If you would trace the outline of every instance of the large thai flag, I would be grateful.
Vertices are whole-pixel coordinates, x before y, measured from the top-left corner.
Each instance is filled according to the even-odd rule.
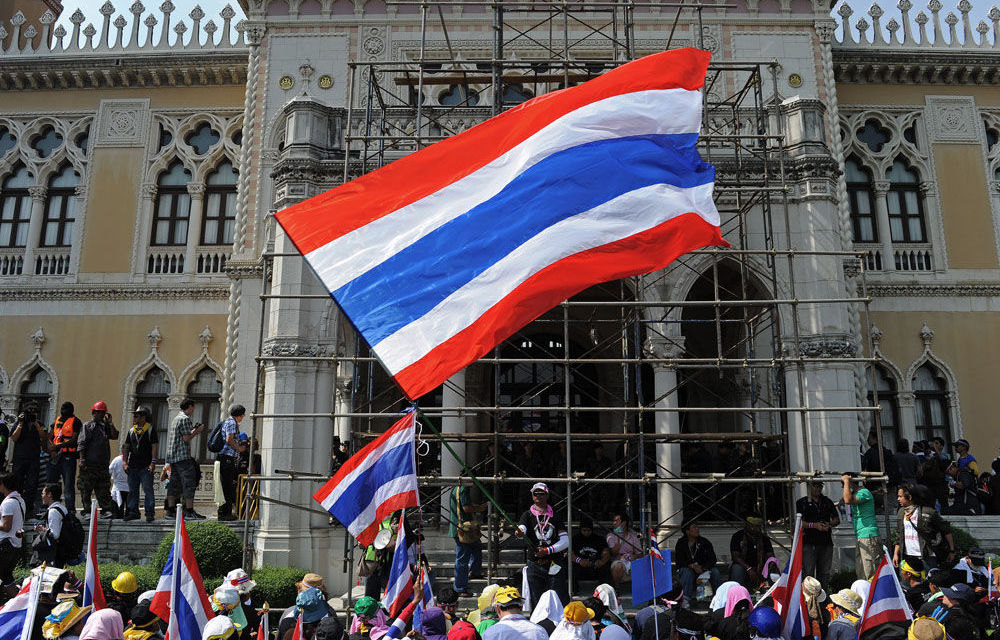
[[[204,627],[214,615],[211,608],[194,554],[192,546],[183,521],[182,509],[178,507],[176,516],[174,540],[149,609],[162,619],[168,621],[168,636],[170,640],[200,640]]]
[[[887,555],[884,555],[874,575],[859,625],[858,633],[861,637],[865,632],[885,623],[896,622],[905,624],[912,620],[912,614],[892,564]]]
[[[91,509],[91,514],[87,544],[85,574],[83,585],[82,607],[93,605],[95,611],[107,607],[100,580],[97,553],[97,546],[98,504],[97,500],[92,500]]]
[[[722,244],[719,216],[712,199],[714,168],[701,160],[696,148],[701,121],[701,94],[710,54],[696,49],[677,49],[636,60],[580,85],[537,97],[485,122],[330,191],[278,212],[279,223],[409,398],[425,394],[553,306],[594,284],[664,268],[681,254],[709,245]]]
[[[414,599],[413,576],[410,568],[408,551],[405,537],[404,520],[405,512],[400,515],[396,544],[385,593],[382,599],[382,605],[389,613],[391,617],[395,617]]]
[[[796,516],[796,523],[792,539],[792,548],[789,561],[785,569],[777,581],[761,600],[771,595],[775,605],[775,609],[781,614],[783,621],[783,638],[790,640],[801,640],[807,632],[808,613],[802,588],[803,576],[802,542],[803,538],[801,516]]]
[[[360,544],[367,546],[373,542],[380,523],[394,512],[404,508],[418,506],[418,490],[415,457],[416,412],[411,410],[382,435],[362,449],[341,466],[335,475],[312,496],[356,537]]]
[[[33,630],[40,590],[41,575],[26,580],[18,593],[0,608],[0,640],[29,640],[33,634]]]

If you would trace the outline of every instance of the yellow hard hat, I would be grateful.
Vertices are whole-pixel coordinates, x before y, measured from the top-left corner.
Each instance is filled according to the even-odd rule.
[[[120,573],[112,582],[112,587],[116,592],[124,594],[130,594],[135,592],[138,588],[137,580],[131,572],[126,571]]]
[[[516,587],[509,586],[499,588],[496,592],[493,599],[494,604],[506,604],[522,600],[521,599],[521,595]]]

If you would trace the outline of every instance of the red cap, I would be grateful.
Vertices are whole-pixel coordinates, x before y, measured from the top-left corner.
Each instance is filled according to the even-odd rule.
[[[92,407],[91,411],[102,411],[107,412],[107,404],[103,401],[97,401]]]

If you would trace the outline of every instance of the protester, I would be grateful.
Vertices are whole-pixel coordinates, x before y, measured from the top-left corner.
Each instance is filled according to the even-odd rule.
[[[16,475],[11,472],[0,474],[0,493],[4,496],[0,506],[0,587],[5,591],[7,596],[13,596],[16,592],[16,584],[14,578],[13,571],[21,554],[23,539],[22,529],[24,524],[26,509],[25,502],[18,491],[20,484]]]
[[[202,632],[202,640],[227,640],[235,636],[236,630],[231,620],[224,616],[214,616],[206,625]]]
[[[239,438],[241,434],[239,426],[245,416],[246,408],[238,403],[230,407],[229,418],[222,423],[222,435],[224,439],[224,444],[216,459],[220,462],[220,478],[225,502],[218,507],[217,515],[218,521],[237,521],[234,511],[236,504],[240,454],[249,448],[241,443]]]
[[[643,555],[642,545],[636,533],[631,531],[629,519],[623,511],[614,514],[612,523],[613,529],[607,536],[606,541],[612,555],[611,570],[611,577],[615,587],[620,587],[630,573],[631,569],[631,561]]]
[[[595,640],[596,636],[593,627],[589,622],[595,617],[595,612],[587,608],[581,601],[572,601],[564,607],[562,619],[549,637],[550,640]]]
[[[899,439],[897,444],[896,453],[894,454],[895,462],[899,471],[900,481],[900,485],[911,484],[916,484],[920,478],[922,461],[916,454],[912,452],[907,439]]]
[[[36,535],[32,545],[33,556],[32,554],[31,566],[37,566],[44,562],[47,566],[64,567],[63,559],[59,557],[59,542],[63,527],[63,522],[68,511],[61,501],[62,489],[61,484],[51,483],[44,487],[42,493],[42,501],[46,508],[45,517],[45,522],[36,524],[34,528]]]
[[[253,604],[251,593],[257,584],[241,567],[228,572],[222,584],[236,590],[240,598],[240,606],[244,617],[246,621],[246,630],[251,632],[257,629],[259,622],[259,617],[256,609]]]
[[[709,621],[706,630],[718,636],[723,640],[737,640],[748,636],[750,629],[749,616],[753,607],[748,590],[740,584],[736,584],[726,589],[724,608],[712,612],[709,617]]]
[[[481,636],[473,625],[465,621],[457,621],[451,628],[448,633],[447,638],[449,640],[481,640]]]
[[[704,640],[705,621],[703,617],[688,609],[678,609],[675,614],[675,627],[674,631],[676,640]],[[627,636],[609,637],[602,635],[601,640],[627,640]]]
[[[111,493],[112,499],[116,506],[116,517],[124,519],[127,511],[127,506],[129,498],[129,489],[128,476],[126,472],[124,456],[119,455],[112,459],[109,465],[108,470],[111,481]]]
[[[420,630],[426,640],[447,640],[447,620],[442,608],[435,606],[427,606],[422,612],[420,624]]]
[[[605,582],[611,579],[610,569],[611,553],[605,537],[595,533],[593,520],[587,516],[583,516],[580,521],[579,532],[573,536],[572,543],[573,549],[571,555],[574,564],[573,569],[574,582],[578,584],[581,581],[594,581]]]
[[[158,436],[155,427],[149,422],[150,412],[146,407],[138,406],[133,413],[133,425],[127,432],[123,450],[126,463],[128,486],[128,498],[125,521],[139,520],[139,489],[142,488],[144,509],[147,523],[155,520],[155,501],[153,481],[159,450]]]
[[[764,606],[758,606],[751,611],[748,618],[751,632],[755,639],[764,640],[769,640],[774,639],[779,640],[782,636],[782,617],[772,608]]]
[[[803,580],[802,590],[808,616],[807,626],[808,630],[807,637],[822,638],[826,635],[827,621],[824,615],[824,604],[828,598],[818,579],[812,576],[806,576]]]
[[[960,439],[952,443],[956,453],[956,462],[959,467],[967,469],[974,477],[978,477],[979,473],[978,465],[975,458],[970,452],[970,445],[967,439]]]
[[[770,539],[762,530],[763,518],[757,514],[746,517],[744,527],[733,534],[730,541],[730,552],[733,561],[730,568],[730,580],[742,584],[749,589],[755,589],[761,585],[765,577],[763,568],[766,561],[774,555],[773,546]]]
[[[858,636],[856,627],[860,619],[860,610],[864,603],[860,595],[849,589],[844,589],[830,596],[831,603],[831,620],[828,627],[825,640],[857,640]]]
[[[922,469],[922,481],[931,494],[929,502],[931,507],[936,502],[939,507],[944,507],[948,505],[949,487],[947,469],[951,460],[944,450],[945,443],[943,438],[935,437],[930,440],[931,449],[925,457]]]
[[[206,517],[194,511],[194,497],[199,479],[200,471],[197,463],[190,453],[190,441],[206,429],[202,423],[193,426],[191,416],[194,412],[195,404],[191,399],[185,398],[180,404],[180,410],[171,423],[168,433],[168,450],[164,461],[171,466],[171,479],[168,487],[166,519],[175,518],[174,510],[183,495],[183,515],[187,520],[202,520]]]
[[[555,591],[549,590],[537,597],[537,603],[533,606],[529,620],[545,629],[546,633],[551,635],[562,618],[564,606]]]
[[[388,630],[388,618],[375,598],[368,596],[364,596],[355,601],[354,612],[349,632],[352,638],[359,633],[360,637],[372,640],[377,640],[386,634]]]
[[[81,512],[85,517],[89,516],[92,495],[96,497],[101,509],[101,515],[112,518],[116,515],[116,509],[110,494],[110,475],[108,470],[111,460],[110,440],[118,440],[119,434],[109,413],[105,402],[99,401],[92,406],[92,419],[83,425],[78,441],[78,449],[80,465],[77,483],[81,498]]]
[[[823,482],[814,481],[809,484],[809,494],[796,502],[796,512],[802,515],[803,539],[803,574],[816,577],[823,586],[828,585],[831,573],[833,549],[832,529],[838,526],[840,521],[838,512],[832,500],[823,494]]]
[[[164,636],[162,629],[164,622],[149,609],[150,602],[141,596],[138,604],[132,610],[130,614],[130,626],[124,630],[124,640],[161,640]]]
[[[940,622],[933,618],[927,617],[920,617],[914,619],[908,631],[908,640],[946,640],[946,631],[944,627]]]
[[[951,506],[941,508],[941,513],[948,515],[979,515],[981,511],[981,506],[979,502],[977,476],[973,474],[968,466],[963,466],[956,462],[951,462],[946,470],[952,479],[953,498]]]
[[[949,637],[964,640],[981,640],[978,626],[969,615],[968,608],[975,596],[972,589],[966,584],[960,583],[949,587],[941,588],[941,603],[931,616],[943,623]]]
[[[621,605],[614,589],[610,584],[601,584],[596,587],[593,596],[607,609],[607,616],[611,621],[629,631],[631,627],[628,625],[625,610]],[[599,618],[603,620],[605,616]]]
[[[650,626],[658,627],[661,620],[666,625],[670,625],[675,616],[675,612],[682,607],[684,595],[682,589],[676,581],[672,589],[658,598],[654,598],[650,604],[636,612],[634,620],[634,632],[637,637],[641,638],[647,635],[646,628]],[[724,609],[725,598],[723,597],[721,605]],[[725,587],[725,582],[720,588]]]
[[[522,615],[523,600],[518,590],[514,587],[500,587],[494,597],[493,607],[496,612],[498,621],[487,629],[482,635],[483,640],[548,640],[548,636],[541,627],[531,622]],[[546,497],[548,492],[544,484],[536,483],[535,488],[540,484],[545,488]],[[548,527],[554,527],[553,523],[548,523]],[[536,499],[535,506],[540,505]],[[542,507],[547,506],[547,501]]]
[[[468,582],[470,571],[475,576],[482,575],[482,545],[480,537],[480,528],[475,515],[486,511],[485,504],[474,504],[471,499],[471,490],[469,485],[453,487],[449,493],[449,503],[451,516],[447,533],[454,539],[456,552],[454,571],[454,590],[464,597],[473,595],[468,591]]]
[[[980,547],[973,547],[968,551],[967,555],[956,563],[954,570],[957,571],[965,572],[965,583],[969,585],[974,591],[977,598],[985,597],[990,581],[990,574],[985,562],[985,553]]]
[[[549,490],[546,484],[539,482],[532,486],[531,493],[533,504],[522,515],[514,532],[516,537],[527,540],[529,547],[529,560],[527,564],[527,581],[531,594],[540,594],[550,589],[555,590],[563,602],[569,602],[568,584],[565,567],[565,551],[570,543],[565,525],[548,503]]]
[[[700,530],[697,520],[691,520],[681,525],[683,535],[676,543],[672,561],[678,572],[678,578],[681,583],[686,598],[692,601],[696,599],[696,582],[703,573],[707,573],[709,582],[714,592],[722,582],[721,571],[716,567],[717,559],[712,543],[706,538],[700,536]]]
[[[313,637],[317,623],[321,620],[331,615],[329,606],[325,599],[322,591],[314,586],[299,593],[296,598],[296,606],[302,625],[302,640]],[[294,635],[294,627],[288,629],[278,640],[288,640]],[[235,626],[237,621],[233,620]],[[240,611],[237,605],[236,610]]]
[[[228,617],[232,620],[238,634],[247,628],[247,621],[244,615],[241,605],[239,595],[235,588],[223,583],[223,585],[214,590],[210,598],[210,603],[213,610],[216,614]]]
[[[74,600],[68,599],[61,602],[52,609],[51,613],[46,616],[42,625],[41,633],[42,637],[48,640],[77,640],[81,634],[87,616],[94,606],[79,607]]]
[[[62,402],[59,415],[55,420],[52,426],[52,447],[50,452],[52,457],[48,482],[61,482],[63,489],[62,493],[66,509],[72,513],[75,509],[75,499],[77,468],[79,458],[77,448],[79,435],[82,429],[82,423],[75,415],[75,408],[72,402]]]
[[[917,611],[930,595],[930,589],[926,582],[926,573],[924,565],[921,560],[904,558],[900,562],[901,585],[908,604],[913,611]]]
[[[91,612],[81,632],[80,640],[121,640],[123,636],[124,626],[121,615],[113,609],[103,609]]]
[[[897,514],[896,543],[893,550],[893,565],[899,567],[901,559],[914,560],[918,560],[928,569],[936,567],[940,563],[951,562],[954,557],[955,542],[950,527],[933,507],[919,506],[911,488],[904,486],[897,489],[897,499],[899,506]]]
[[[128,622],[132,609],[137,605],[138,587],[137,578],[130,572],[126,571],[118,574],[111,584],[112,588],[110,593],[105,594],[107,606],[120,614],[124,622]]]
[[[40,466],[40,457],[46,438],[43,426],[39,421],[39,408],[37,402],[29,401],[24,405],[9,439],[14,443],[12,455],[12,472],[17,477],[27,516],[32,516],[37,495]]]
[[[873,577],[882,553],[877,522],[873,495],[868,489],[863,487],[857,478],[849,474],[843,474],[842,478],[843,488],[843,502],[851,507],[852,522],[855,530],[856,544],[855,570],[858,578],[869,580]]]
[[[492,607],[493,597],[500,587],[498,584],[490,584],[485,587],[477,599],[477,609],[470,611],[466,618],[469,622],[475,626],[480,634],[490,625],[482,626],[482,622],[490,622],[495,623],[496,619],[495,611]]]

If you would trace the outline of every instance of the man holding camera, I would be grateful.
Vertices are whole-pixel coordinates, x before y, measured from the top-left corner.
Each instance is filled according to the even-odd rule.
[[[167,486],[167,518],[173,518],[179,499],[183,496],[184,517],[189,520],[202,520],[206,518],[193,510],[194,498],[200,473],[197,461],[191,456],[189,442],[205,430],[205,425],[201,423],[193,425],[191,418],[195,409],[195,403],[190,399],[184,399],[180,405],[180,411],[173,419],[168,431],[167,444],[168,446],[165,461],[171,467],[171,476]]]
[[[116,507],[111,497],[110,490],[111,479],[108,469],[111,459],[110,440],[118,440],[119,434],[109,413],[105,402],[99,401],[92,406],[92,419],[83,425],[77,443],[77,450],[80,462],[80,468],[78,476],[78,487],[81,498],[81,512],[85,517],[89,515],[92,494],[94,494],[100,506],[102,516],[112,518],[116,515]]]
[[[18,417],[17,422],[11,434],[10,438],[13,443],[12,471],[19,481],[26,512],[29,516],[34,514],[33,508],[38,492],[38,482],[40,467],[40,455],[46,439],[44,428],[38,420],[39,406],[34,402],[27,402]]]

